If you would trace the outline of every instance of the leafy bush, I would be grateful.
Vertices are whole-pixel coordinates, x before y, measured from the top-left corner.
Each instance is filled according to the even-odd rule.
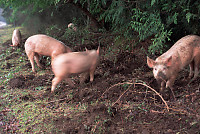
[[[198,30],[200,27],[197,22],[199,21],[198,15],[199,17],[199,7],[198,2],[192,1],[182,1],[184,0],[178,1],[168,1],[160,0],[162,1],[150,0],[152,1],[139,2],[137,6],[132,10],[134,15],[132,17],[131,25],[134,30],[138,33],[138,36],[140,40],[144,40],[148,37],[152,36],[153,38],[152,39],[153,43],[149,48],[149,52],[152,53],[158,52],[161,53],[163,52],[164,45],[166,41],[170,41],[170,39],[174,39],[172,40],[175,41],[184,36],[188,34],[198,34]]]
[[[162,53],[165,46],[166,41],[176,41],[182,37],[188,34],[200,34],[199,30],[200,28],[199,22],[200,10],[200,6],[198,1],[191,0],[187,1],[183,0],[178,1],[168,0],[148,0],[142,1],[119,0],[115,1],[97,0],[92,1],[84,0],[79,1],[77,0],[64,1],[60,0],[53,0],[45,1],[47,0],[28,1],[24,2],[24,0],[12,1],[14,0],[2,0],[0,3],[4,5],[4,9],[9,9],[9,7],[13,10],[10,21],[12,22],[16,19],[26,22],[35,29],[35,27],[40,26],[45,23],[49,25],[56,25],[67,24],[73,20],[73,18],[81,18],[81,25],[95,25],[98,29],[95,31],[101,32],[106,30],[117,36],[117,38],[124,38],[128,40],[133,39],[137,34],[140,41],[144,40],[148,38],[152,38],[152,43],[149,48],[149,53]],[[66,30],[64,35],[69,38],[73,34]],[[33,24],[27,20],[33,18],[31,17],[37,15],[39,16],[34,19]],[[131,44],[129,43],[123,47],[129,49]],[[82,37],[82,33],[76,33],[77,37]],[[20,18],[19,15],[24,16],[24,19]],[[61,19],[64,23],[59,23]],[[74,8],[65,8],[70,6]],[[59,28],[53,27],[59,31]],[[54,21],[51,17],[55,17]]]

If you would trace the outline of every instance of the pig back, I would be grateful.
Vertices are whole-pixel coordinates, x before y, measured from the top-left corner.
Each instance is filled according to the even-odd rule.
[[[35,52],[41,55],[50,56],[52,56],[53,52],[56,55],[63,53],[65,53],[66,50],[66,47],[63,43],[53,38],[46,35],[38,34],[39,35],[34,35],[28,38],[25,44],[25,49],[28,50]],[[70,50],[70,48],[67,49],[68,50]]]
[[[16,28],[13,32],[12,38],[12,42],[13,46],[16,46],[20,44],[21,42],[21,34],[19,30],[17,29]]]
[[[190,63],[191,63],[194,57],[197,53],[200,53],[200,37],[195,35],[190,35],[186,36],[177,41],[169,50],[155,60],[158,61],[163,61],[171,56],[172,56],[172,60],[173,66],[177,66],[181,69],[182,69]]]
[[[91,69],[91,68],[95,68],[99,61],[99,57],[95,52],[76,52],[61,54],[56,57],[53,63],[52,68],[53,71],[55,75],[62,75],[76,73],[80,73],[85,72]]]

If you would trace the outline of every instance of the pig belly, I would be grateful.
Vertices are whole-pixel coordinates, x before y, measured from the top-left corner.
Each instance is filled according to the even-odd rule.
[[[51,56],[52,52],[44,50],[43,51],[39,51],[35,50],[37,51],[33,51],[39,54],[40,55],[47,56]]]

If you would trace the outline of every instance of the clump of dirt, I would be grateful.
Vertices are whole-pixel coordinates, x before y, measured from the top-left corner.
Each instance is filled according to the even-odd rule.
[[[17,88],[25,88],[24,84],[25,86],[25,77],[21,75],[22,76],[18,76],[14,78],[10,79],[9,84],[10,88],[14,89]]]
[[[37,77],[34,75],[21,75],[19,76],[18,76],[14,78],[10,79],[8,86],[9,84],[10,88],[14,89],[17,88],[21,88],[23,89],[35,86],[37,87],[41,86],[45,86],[49,85],[48,86],[51,84],[47,82],[52,79],[52,76],[50,75],[42,75]]]

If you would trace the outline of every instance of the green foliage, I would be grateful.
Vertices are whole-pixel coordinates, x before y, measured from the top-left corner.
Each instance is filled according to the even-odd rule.
[[[150,14],[147,12],[142,12],[138,9],[133,9],[134,14],[135,13],[132,17],[133,21],[131,21],[131,25],[134,30],[139,33],[139,39],[140,41],[144,40],[149,37],[153,35],[154,35],[153,42],[153,46],[152,44],[149,48],[149,52],[154,53],[157,51],[161,53],[164,47],[165,41],[166,43],[166,37],[169,41],[170,40],[171,32],[172,34],[171,30],[166,30],[158,12],[156,13],[150,13]]]
[[[199,6],[197,0],[196,2],[192,1],[182,1],[184,0],[178,1],[168,1],[160,0],[162,1],[150,0],[152,1],[139,2],[137,8],[136,6],[133,10],[132,9],[133,13],[131,24],[132,28],[138,33],[139,41],[147,39],[149,37],[153,37],[152,40],[152,44],[149,48],[149,52],[152,53],[163,53],[163,48],[165,48],[165,42],[170,40],[171,36],[175,36],[179,38],[176,38],[172,37],[175,41],[182,37],[186,34],[197,34],[199,33],[197,29],[199,29],[200,27],[197,22],[198,22],[199,18],[196,16],[199,16]]]
[[[58,27],[60,26],[57,25],[52,25],[48,27],[47,27],[45,31],[46,34],[54,38],[58,38],[58,33],[61,32],[62,29]]]
[[[82,29],[82,27],[78,27],[78,29],[79,30],[75,31],[72,29],[66,28],[63,36],[61,37],[63,40],[67,40],[67,41],[69,44],[78,45],[86,43],[87,39],[88,40],[92,41],[92,38],[90,38],[89,33],[89,29],[87,27],[83,27]]]
[[[31,0],[27,1],[21,0],[16,1],[10,0],[2,0],[0,2],[6,10],[11,9],[12,13],[11,17],[9,18],[10,22],[19,21],[37,29],[37,26],[45,26],[45,21],[53,23],[49,24],[57,27],[48,27],[47,32],[53,29],[56,31],[60,31],[60,28],[65,29],[68,23],[72,21],[72,18],[82,18],[77,25],[80,26],[80,24],[85,25],[89,24],[88,21],[89,20],[100,25],[97,31],[101,32],[106,30],[111,32],[116,35],[117,38],[124,38],[128,40],[133,39],[137,34],[140,42],[150,38],[152,39],[152,44],[150,44],[149,51],[151,53],[162,53],[164,48],[166,48],[165,43],[170,40],[175,41],[188,34],[199,34],[200,24],[199,26],[200,7],[199,2],[191,0],[187,1],[183,0],[178,1],[168,0],[169,1],[163,0],[131,1],[119,0],[115,1],[97,0],[90,1],[86,0],[70,0],[72,1],[52,0],[47,1],[45,0]],[[50,17],[61,16],[66,18],[62,20],[66,24],[65,28],[59,25],[58,21],[50,21]],[[69,37],[77,35],[77,37],[82,37],[82,32],[73,33],[66,30],[65,33],[65,37]],[[80,10],[82,14],[77,17],[75,12],[69,12],[72,11]],[[131,44],[127,43],[124,47],[130,50]],[[57,17],[56,20],[62,19]],[[72,8],[65,8],[67,7],[74,7]],[[31,19],[34,21],[27,21]],[[72,9],[76,7],[76,10]],[[32,16],[38,16],[33,18]],[[22,20],[22,16],[24,17]]]
[[[113,1],[105,11],[100,14],[100,20],[104,20],[107,23],[111,23],[110,28],[113,32],[114,33],[121,33],[119,34],[127,38],[132,38],[132,29],[130,29],[130,24],[132,13],[131,11],[130,13],[131,8],[135,7],[133,6],[135,5],[130,2],[127,2],[123,0],[118,0],[120,1]]]

